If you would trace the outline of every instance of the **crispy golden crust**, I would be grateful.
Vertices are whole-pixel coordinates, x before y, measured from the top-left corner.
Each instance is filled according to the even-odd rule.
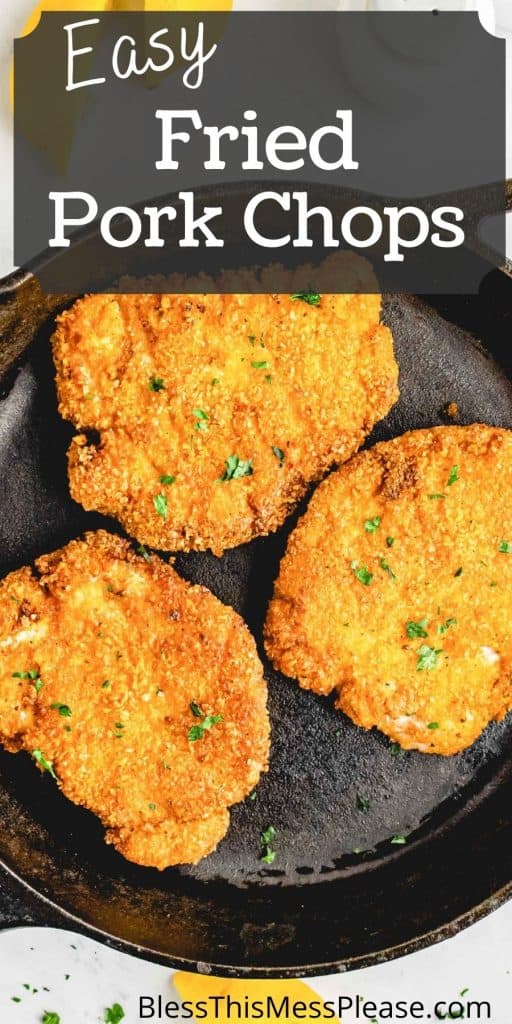
[[[83,432],[74,438],[68,455],[71,495],[85,507],[116,517],[128,532],[144,543],[162,550],[212,549],[216,553],[277,529],[314,479],[319,479],[333,462],[347,460],[397,399],[397,370],[390,331],[380,323],[380,295],[323,295],[318,307],[285,295],[205,295],[97,295],[82,299],[60,317],[53,341],[60,413],[81,431],[99,431],[99,444],[92,443]],[[234,455],[250,466],[250,474],[223,481],[227,460]],[[161,477],[175,477],[175,482],[161,484]]]
[[[276,667],[319,694],[338,693],[337,706],[364,728],[378,727],[401,746],[448,756],[469,746],[491,720],[501,720],[512,707],[512,556],[499,548],[512,540],[512,507],[506,498],[512,486],[512,432],[477,425],[470,427],[447,427],[410,433],[359,455],[320,485],[306,513],[290,539],[266,622],[266,648]]]
[[[265,682],[253,639],[240,617],[203,587],[189,585],[154,555],[149,563],[136,555],[125,541],[100,531],[36,561],[37,576],[28,567],[12,573],[0,583],[0,740],[11,750],[39,751],[53,767],[65,796],[97,813],[108,830],[107,839],[132,861],[162,869],[174,863],[195,862],[215,848],[229,825],[228,807],[247,796],[267,767],[269,735]],[[189,730],[205,721],[203,716],[223,716],[194,741],[189,740]]]

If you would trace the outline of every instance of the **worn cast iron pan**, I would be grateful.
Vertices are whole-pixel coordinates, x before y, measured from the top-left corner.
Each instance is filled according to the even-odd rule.
[[[204,584],[243,615],[257,639],[268,680],[273,739],[270,771],[258,787],[255,798],[234,809],[230,831],[216,852],[196,867],[158,872],[131,866],[103,842],[103,828],[91,814],[70,804],[25,755],[0,754],[0,862],[12,883],[46,908],[48,922],[66,924],[126,951],[170,965],[212,973],[257,976],[318,974],[374,964],[447,937],[504,901],[512,892],[512,718],[491,727],[469,751],[450,759],[411,753],[395,756],[381,733],[365,733],[333,709],[330,701],[302,691],[270,668],[261,645],[262,622],[293,517],[277,535],[237,549],[218,559],[208,554],[180,555],[176,567],[187,578]],[[116,531],[116,524],[84,511],[69,499],[64,455],[72,432],[58,417],[48,339],[59,300],[43,297],[34,278],[22,273],[6,280],[0,290],[0,370],[3,387],[0,403],[0,573],[7,572],[101,524]],[[500,271],[491,272],[474,298],[438,298],[431,303],[403,297],[386,298],[384,316],[394,335],[401,376],[401,399],[369,443],[418,427],[448,422],[443,411],[449,402],[458,402],[461,422],[478,421],[512,427],[511,355],[508,346],[512,315],[512,281]],[[271,823],[278,831],[275,863],[269,868],[259,863],[260,832]],[[391,845],[391,836],[408,834],[407,846]],[[370,811],[362,811],[360,797],[370,798]]]

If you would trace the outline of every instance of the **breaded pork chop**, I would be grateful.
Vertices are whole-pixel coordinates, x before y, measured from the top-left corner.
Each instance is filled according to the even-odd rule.
[[[80,431],[69,451],[69,475],[72,497],[86,507],[117,518],[127,531],[144,543],[163,550],[211,549],[216,553],[278,529],[312,480],[319,479],[331,464],[344,461],[356,451],[376,422],[386,414],[397,398],[397,370],[390,331],[380,323],[380,295],[296,295],[94,295],[80,300],[59,318],[53,341],[60,413]],[[87,431],[96,431],[100,438],[88,439]]]
[[[479,425],[468,427],[448,427],[412,432],[360,454],[321,484],[289,542],[266,621],[266,648],[275,666],[318,694],[337,693],[337,706],[363,728],[377,727],[403,747],[449,756],[471,745],[490,721],[502,719],[512,707],[512,507],[512,432]]]
[[[36,573],[27,567],[11,573],[0,585],[0,740],[10,751],[27,750],[42,769],[54,774],[65,796],[96,813],[107,828],[107,840],[131,861],[161,869],[176,863],[195,862],[213,850],[229,826],[229,806],[245,798],[267,767],[269,735],[265,682],[254,642],[241,618],[202,587],[189,585],[156,556],[147,561],[133,552],[127,542],[101,531],[36,561]]]

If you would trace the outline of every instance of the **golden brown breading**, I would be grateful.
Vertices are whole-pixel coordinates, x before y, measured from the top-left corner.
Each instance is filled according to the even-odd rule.
[[[360,454],[321,484],[289,542],[266,621],[266,649],[275,665],[306,688],[325,695],[337,690],[337,706],[364,728],[376,727],[404,747],[448,756],[470,746],[490,721],[502,719],[512,707],[512,507],[507,498],[512,487],[512,432],[477,425],[470,427],[448,427],[412,432]]]
[[[387,413],[397,397],[397,370],[390,331],[380,323],[380,295],[323,295],[318,306],[287,295],[184,295],[97,295],[82,299],[60,317],[53,343],[60,413],[82,431],[99,431],[98,445],[81,433],[73,440],[68,457],[71,495],[85,507],[116,517],[130,534],[152,547],[167,550],[211,549],[216,553],[277,529],[314,479],[319,479],[333,462],[343,462],[359,447],[376,422]]]
[[[28,750],[43,769],[52,769],[65,796],[95,812],[108,829],[107,837],[129,860],[162,869],[174,863],[196,862],[214,849],[229,827],[229,806],[245,798],[267,767],[269,740],[266,688],[254,641],[240,617],[203,587],[189,585],[159,559],[138,557],[125,541],[100,531],[36,561],[37,576],[28,567],[12,573],[0,585],[0,740],[10,751]]]

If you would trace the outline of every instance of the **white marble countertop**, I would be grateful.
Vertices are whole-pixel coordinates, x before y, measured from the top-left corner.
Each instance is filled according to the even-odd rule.
[[[125,1012],[124,1024],[140,1024],[139,996],[163,996],[165,1001],[178,999],[171,972],[165,968],[126,956],[70,932],[27,928],[0,933],[0,1019],[3,1024],[40,1024],[45,1010],[59,1013],[61,1024],[99,1024],[104,1021],[105,1009],[117,1002]],[[510,1024],[512,1017],[512,974],[511,905],[497,910],[490,916],[449,941],[392,962],[347,974],[308,980],[311,987],[325,999],[359,995],[378,1004],[383,1000],[420,1000],[430,1008],[437,1000],[458,1001],[462,992],[467,991],[462,999],[491,1002],[491,1024]],[[349,1010],[343,1017],[343,1024],[355,1024],[356,1018]]]
[[[168,999],[175,998],[171,972],[164,968],[131,958],[71,933],[57,930],[28,927],[0,932],[0,1024],[39,1024],[46,1010],[59,1013],[61,1024],[93,1024],[104,1021],[106,1008],[118,1003],[124,1008],[126,1024],[139,1024],[138,995],[163,995]],[[312,987],[326,998],[344,994],[359,994],[368,999],[420,999],[430,1006],[436,999],[457,999],[459,993],[468,988],[467,999],[490,1000],[492,1007],[491,1024],[512,1024],[512,907],[511,903],[449,941],[394,962],[344,975],[311,980]],[[11,40],[20,29],[32,5],[31,0],[2,0],[0,8],[0,172],[2,179],[0,194],[0,277],[12,270],[12,242],[11,116],[8,95],[8,72],[11,56]],[[495,0],[498,28],[512,32],[512,0]],[[296,7],[320,9],[334,1],[297,0]],[[512,169],[512,131],[509,131],[509,175]],[[344,1024],[351,1024],[355,1017],[349,1013],[344,1018]],[[281,6],[266,0],[264,7]],[[238,0],[240,6],[259,6]],[[415,0],[408,0],[408,7],[413,8]],[[509,69],[512,49],[509,45]],[[397,893],[397,900],[407,897]]]

